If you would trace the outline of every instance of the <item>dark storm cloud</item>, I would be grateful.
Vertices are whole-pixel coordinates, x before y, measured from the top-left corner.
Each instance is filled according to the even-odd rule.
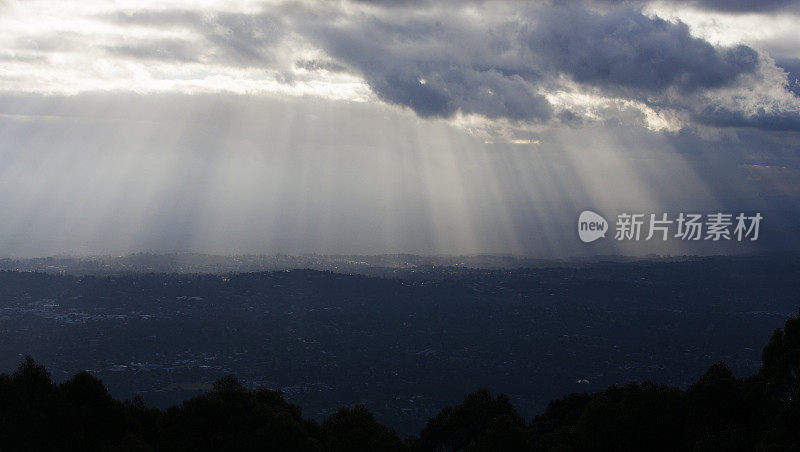
[[[375,93],[384,101],[409,107],[422,117],[449,117],[458,111],[478,114],[491,118],[503,117],[515,120],[545,121],[552,116],[551,106],[544,97],[536,92],[535,82],[540,76],[537,71],[515,55],[503,56],[515,45],[503,31],[489,36],[448,22],[444,17],[413,19],[390,22],[374,17],[360,17],[343,24],[331,25],[327,22],[312,24],[304,30],[335,59],[362,75]]]
[[[407,106],[423,117],[439,116],[448,117],[458,111],[466,113],[476,113],[491,118],[504,117],[515,120],[547,120],[551,115],[551,107],[544,97],[534,92],[531,86],[517,75],[506,76],[496,71],[467,68],[454,69],[441,67],[435,68],[416,67],[412,69],[388,66],[365,71],[366,79],[378,96],[389,102]]]
[[[642,102],[656,111],[672,110],[703,124],[724,127],[753,127],[766,129],[795,130],[800,122],[797,109],[781,100],[765,111],[757,111],[725,96],[757,98],[753,86],[763,83],[762,66],[773,64],[747,45],[716,46],[691,34],[687,24],[644,14],[639,6],[607,2],[606,8],[593,8],[584,3],[445,2],[364,0],[351,2],[352,9],[324,3],[287,3],[274,5],[257,14],[225,13],[202,14],[176,10],[123,13],[105,17],[117,23],[142,26],[191,28],[198,42],[124,43],[109,50],[139,58],[171,59],[282,70],[280,80],[291,83],[291,68],[352,73],[361,77],[380,100],[409,108],[421,117],[451,117],[458,113],[536,123],[554,120],[574,126],[591,121],[577,108],[552,106],[544,94],[588,88],[596,95]],[[286,42],[311,44],[325,53],[311,58],[289,56],[278,62],[276,55]],[[796,65],[790,61],[783,64],[793,78]],[[477,5],[485,14],[475,15]],[[789,89],[798,92],[791,79]],[[726,89],[726,94],[707,94]]]
[[[777,66],[787,72],[787,86],[789,90],[797,96],[800,96],[800,59],[787,59],[776,61]]]
[[[556,70],[570,74],[576,81],[613,90],[629,88],[643,91],[646,95],[673,87],[685,92],[705,88],[715,88],[731,84],[741,75],[755,72],[759,57],[756,51],[744,45],[728,48],[715,47],[703,39],[692,37],[687,25],[645,16],[640,10],[628,7],[616,8],[605,14],[598,14],[577,6],[543,10],[537,19],[539,25],[530,34],[528,43],[533,51],[541,56],[546,64]]]
[[[335,25],[316,23],[304,30],[332,57],[363,76],[375,93],[384,101],[409,107],[422,117],[448,117],[457,112],[476,113],[491,118],[545,121],[553,116],[553,109],[540,93],[542,87],[552,86],[562,73],[579,83],[601,88],[606,95],[631,98],[663,107],[674,107],[670,99],[697,91],[735,85],[744,74],[757,74],[759,54],[749,46],[718,47],[691,35],[687,25],[644,15],[640,9],[629,6],[614,7],[604,12],[594,11],[580,4],[554,5],[541,5],[525,8],[515,20],[490,24],[462,21],[455,15],[394,13],[391,21],[367,14],[344,18]],[[572,124],[576,121],[575,112],[568,115]]]
[[[730,13],[770,13],[784,11],[795,11],[800,9],[800,1],[796,0],[667,0],[664,2],[679,5],[690,6],[700,9]],[[367,0],[349,0],[358,4],[367,4],[393,8],[415,7],[448,2],[453,4],[462,3],[482,4],[492,2],[489,0]],[[641,6],[654,1],[652,0],[583,0],[587,3],[614,5],[629,4],[627,5]],[[580,3],[575,0],[552,0],[555,5],[566,5]],[[517,0],[518,3],[524,3],[524,0]]]
[[[695,114],[695,120],[701,123],[718,127],[750,127],[770,131],[800,131],[800,114],[796,111],[769,111],[764,108],[760,108],[754,113],[748,113],[738,110],[733,110],[719,106],[708,106]]]
[[[694,7],[714,11],[733,13],[749,13],[754,12],[765,13],[797,8],[798,4],[798,0],[671,0],[670,3],[693,6]],[[641,5],[649,2],[646,0],[595,0],[599,3],[618,4],[634,4]],[[569,3],[563,0],[559,3]]]

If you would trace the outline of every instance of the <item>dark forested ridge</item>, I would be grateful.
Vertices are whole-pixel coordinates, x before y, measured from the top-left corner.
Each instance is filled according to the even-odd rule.
[[[12,375],[0,374],[0,440],[5,450],[320,450],[343,451],[537,450],[546,451],[673,451],[678,450],[773,451],[800,450],[800,317],[792,317],[772,336],[762,353],[763,364],[755,375],[738,380],[723,362],[711,366],[704,375],[685,390],[649,382],[613,386],[596,393],[575,393],[550,402],[544,412],[527,421],[521,416],[505,394],[494,396],[484,388],[467,395],[459,405],[442,409],[418,434],[401,440],[395,431],[378,423],[365,407],[341,408],[320,422],[303,418],[299,407],[285,401],[281,392],[265,389],[247,390],[233,374],[217,380],[210,391],[163,410],[148,407],[140,397],[122,402],[113,398],[99,379],[84,371],[56,385],[45,368],[27,357]]]
[[[211,389],[215,380],[234,373],[246,389],[280,389],[288,402],[301,406],[306,417],[321,422],[341,406],[364,405],[381,423],[395,429],[400,435],[415,434],[445,406],[452,406],[476,388],[485,387],[506,394],[522,416],[529,419],[546,408],[548,401],[573,392],[594,392],[629,381],[646,381],[687,388],[715,362],[724,361],[738,378],[754,374],[761,364],[759,348],[797,307],[800,290],[800,260],[795,256],[710,257],[673,262],[606,262],[570,267],[499,270],[435,267],[391,279],[306,270],[228,274],[172,274],[60,275],[20,271],[0,272],[0,369],[12,370],[27,353],[46,364],[55,382],[62,382],[84,369],[103,381],[114,398],[130,399],[139,394],[148,405],[163,409]]]

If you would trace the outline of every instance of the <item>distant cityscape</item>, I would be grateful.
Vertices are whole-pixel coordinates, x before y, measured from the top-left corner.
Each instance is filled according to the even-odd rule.
[[[225,256],[195,253],[137,253],[125,255],[72,256],[68,255],[36,258],[0,258],[0,270],[27,271],[61,274],[84,275],[109,275],[131,273],[187,273],[228,274],[293,269],[309,269],[380,276],[408,276],[418,272],[428,274],[431,269],[458,273],[463,270],[534,268],[571,266],[601,262],[630,262],[655,261],[664,262],[699,260],[698,256],[663,256],[653,255],[641,257],[605,256],[576,257],[563,259],[547,259],[524,256],[500,254],[422,256],[413,254],[339,255],[310,254],[300,255],[274,254],[261,254]]]

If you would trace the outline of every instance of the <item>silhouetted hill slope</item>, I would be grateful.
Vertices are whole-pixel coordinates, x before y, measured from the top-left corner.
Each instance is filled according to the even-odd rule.
[[[756,375],[738,380],[722,362],[714,365],[687,390],[645,382],[610,387],[594,394],[573,394],[549,403],[544,413],[526,423],[503,393],[494,397],[484,388],[470,394],[457,406],[445,408],[427,423],[419,435],[401,441],[394,431],[379,424],[365,407],[342,408],[320,423],[303,418],[299,407],[286,402],[279,390],[248,390],[232,375],[217,380],[210,391],[163,410],[148,408],[140,398],[121,402],[111,397],[101,381],[84,371],[57,385],[45,368],[27,357],[12,375],[0,374],[0,442],[4,450],[329,450],[333,451],[402,450],[433,451],[443,450],[650,451],[699,450],[783,451],[800,449],[800,317],[792,317],[774,334],[762,352],[763,364]]]

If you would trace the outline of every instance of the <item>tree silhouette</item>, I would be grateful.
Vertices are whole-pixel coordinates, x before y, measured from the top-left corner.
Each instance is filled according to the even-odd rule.
[[[326,440],[325,446],[327,450],[336,451],[372,451],[376,450],[387,451],[396,451],[402,449],[402,443],[394,431],[378,423],[370,412],[362,405],[358,405],[352,408],[342,408],[326,419],[322,425],[322,431]]]
[[[274,450],[316,450],[321,449],[316,422],[303,420],[299,407],[287,403],[279,392],[262,389],[255,391],[248,391],[233,375],[221,378],[214,383],[212,391],[185,401],[179,406],[170,407],[164,414],[160,441],[167,450],[262,450],[266,448]]]
[[[528,442],[525,421],[511,404],[507,396],[499,394],[495,399],[487,389],[483,388],[467,395],[460,405],[443,409],[440,414],[428,421],[420,436],[418,447],[423,450],[515,450],[526,449]]]
[[[380,424],[364,406],[342,408],[319,424],[303,418],[299,407],[285,401],[281,392],[265,389],[248,390],[234,375],[218,379],[211,390],[164,410],[147,407],[141,397],[121,402],[111,396],[101,381],[88,372],[80,372],[60,384],[54,384],[46,368],[27,356],[12,374],[0,374],[0,449],[6,450],[212,450],[365,451],[369,450],[460,451],[504,450],[575,451],[611,450],[620,451],[663,451],[672,450],[723,451],[752,450],[771,451],[800,450],[800,317],[792,317],[782,330],[775,331],[763,352],[763,363],[757,375],[740,380],[722,363],[713,364],[700,379],[685,390],[647,382],[613,386],[595,394],[573,394],[550,402],[544,412],[527,424],[503,393],[495,397],[485,388],[468,394],[461,404],[444,409],[428,421],[418,437],[401,442],[394,431]]]

